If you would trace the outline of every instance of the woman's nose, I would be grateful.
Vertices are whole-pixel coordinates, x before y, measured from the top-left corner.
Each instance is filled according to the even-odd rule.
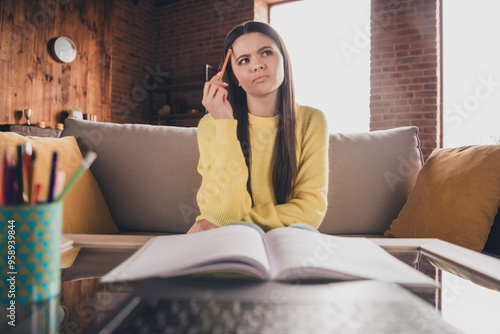
[[[258,64],[254,64],[252,70],[255,72],[259,70],[262,70],[264,67],[264,65],[259,63]]]

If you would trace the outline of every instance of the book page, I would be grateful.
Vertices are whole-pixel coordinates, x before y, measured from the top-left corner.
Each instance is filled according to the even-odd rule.
[[[405,263],[397,259],[368,239],[360,238],[339,237],[297,229],[287,228],[278,228],[267,233],[264,240],[272,270],[270,278],[281,280],[291,280],[311,278],[323,278],[343,280],[358,279],[374,279],[396,283],[410,287],[431,287],[435,286],[434,280],[419,272]]]
[[[239,225],[231,225],[196,233],[177,235],[159,236],[150,240],[127,260],[102,278],[103,282],[134,280],[152,277],[168,277],[196,273],[224,271],[242,273],[265,279],[269,277],[269,265],[261,237],[258,231],[250,227]]]

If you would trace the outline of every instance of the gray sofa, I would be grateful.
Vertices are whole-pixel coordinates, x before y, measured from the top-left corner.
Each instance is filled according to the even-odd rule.
[[[198,153],[196,128],[89,122],[68,118],[62,136],[75,136],[83,155],[89,150],[97,152],[98,157],[91,169],[100,187],[114,221],[120,231],[128,233],[185,233],[194,222],[199,212],[196,201],[196,193],[201,183],[201,176],[197,173]],[[329,185],[327,213],[319,229],[323,233],[342,235],[364,235],[381,236],[397,216],[407,199],[423,163],[417,127],[403,127],[394,129],[352,134],[331,134],[329,145]],[[497,245],[500,238],[496,235]]]
[[[121,232],[129,234],[185,233],[194,222],[199,212],[196,200],[196,193],[201,183],[201,177],[196,170],[198,162],[197,129],[137,124],[120,124],[91,122],[67,118],[62,136],[74,136],[83,154],[90,150],[97,152],[98,157],[90,169],[98,183],[116,226]],[[341,134],[330,134],[329,151],[329,184],[327,213],[319,228],[320,232],[331,234],[380,237],[398,215],[406,201],[423,163],[417,127],[403,127],[393,129],[361,133]],[[485,248],[486,252],[500,255],[500,214],[497,214]]]
[[[97,152],[98,158],[91,168],[105,198],[115,223],[121,231],[183,233],[189,229],[199,212],[196,202],[196,193],[201,183],[201,177],[196,171],[199,157],[197,145],[197,129],[176,127],[88,122],[70,118],[66,120],[63,136],[75,136],[83,155],[89,150]],[[382,234],[396,217],[404,204],[422,165],[422,160],[416,126],[396,129],[355,134],[331,134],[329,149],[330,170],[329,177],[328,211],[320,228],[321,232],[332,234]]]

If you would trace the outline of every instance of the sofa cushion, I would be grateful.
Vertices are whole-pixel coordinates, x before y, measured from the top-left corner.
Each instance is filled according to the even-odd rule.
[[[66,196],[63,201],[63,233],[117,233],[118,230],[114,223],[98,185],[91,172],[86,171]],[[0,156],[3,156],[3,149],[7,146],[13,155],[16,150],[16,146],[31,141],[32,148],[36,153],[36,167],[35,177],[42,185],[42,192],[40,200],[46,200],[53,151],[58,151],[58,170],[66,172],[66,181],[74,174],[83,158],[74,137],[56,138],[25,137],[15,133],[6,133],[0,132]]]
[[[194,222],[199,210],[196,201],[196,194],[201,182],[201,176],[196,172],[199,156],[197,145],[196,128],[186,128],[137,124],[120,124],[92,122],[67,118],[62,136],[75,136],[83,153],[89,150],[95,151],[99,157],[92,165],[91,169],[100,186],[114,220],[120,230],[182,233],[187,231]]]
[[[500,145],[486,145],[482,146],[468,146],[456,148],[440,149],[435,149],[423,167],[405,205],[398,217],[387,230],[386,235],[398,237],[437,238],[474,250],[481,251],[485,244],[495,217],[500,205]]]
[[[186,232],[193,223],[199,212],[196,200],[196,194],[201,183],[201,177],[197,171],[199,155],[197,144],[197,129],[165,126],[156,126],[136,124],[118,124],[90,122],[67,118],[62,136],[75,136],[83,153],[92,148],[100,157],[91,167],[105,197],[114,220],[120,230],[179,233]],[[416,126],[355,134],[334,134],[330,136],[329,155],[330,165],[328,211],[319,230],[325,233],[348,234],[383,234],[402,207],[421,167],[422,163]]]
[[[403,206],[421,168],[423,163],[418,136],[418,127],[402,127],[393,129],[361,133],[354,133],[346,134],[338,133],[330,135],[329,152],[329,170],[328,209],[325,217],[319,228],[321,232],[331,234],[382,234],[396,217]]]

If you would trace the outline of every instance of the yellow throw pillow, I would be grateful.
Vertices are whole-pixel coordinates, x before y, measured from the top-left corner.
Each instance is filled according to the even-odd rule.
[[[422,168],[417,177],[416,183],[398,217],[391,224],[385,235],[404,238],[438,238],[477,251],[481,251],[486,243],[493,222],[500,205],[500,145],[485,145],[481,146],[470,146],[447,149],[435,149]]]
[[[63,200],[64,205],[63,222],[63,233],[115,233],[119,232],[112,218],[100,189],[90,170],[87,170]],[[77,169],[83,158],[74,137],[55,138],[33,137],[27,137],[14,133],[0,132],[0,156],[3,157],[5,147],[7,147],[15,160],[16,158],[16,146],[30,141],[33,149],[36,153],[36,179],[43,185],[39,200],[45,200],[47,196],[53,151],[58,151],[58,170],[66,172],[66,181],[68,181]]]

